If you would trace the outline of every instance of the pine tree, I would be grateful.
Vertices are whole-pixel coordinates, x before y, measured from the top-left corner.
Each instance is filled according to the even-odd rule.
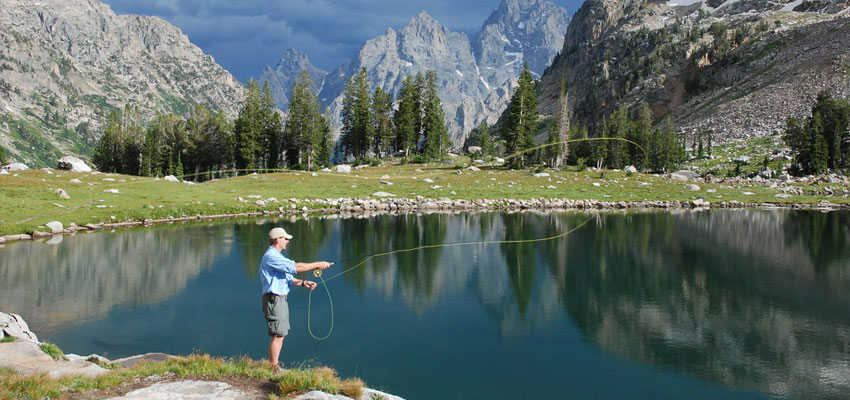
[[[328,107],[320,121],[320,129],[318,133],[319,138],[315,147],[315,161],[317,168],[329,166],[334,145],[333,135],[330,126],[330,111]]]
[[[403,152],[406,158],[410,157],[411,151],[416,151],[417,138],[416,129],[416,115],[417,111],[416,107],[418,95],[412,76],[408,76],[403,82],[399,94],[399,101],[398,110],[394,113],[393,117],[395,148],[399,151]]]
[[[569,156],[570,147],[569,144],[570,119],[568,103],[567,88],[566,80],[562,77],[561,84],[561,88],[559,94],[559,109],[556,118],[556,124],[551,128],[555,131],[550,133],[549,141],[551,146],[554,141],[560,142],[560,145],[552,145],[555,147],[550,151],[554,151],[554,159],[551,164],[553,168],[560,168],[566,161]]]
[[[489,127],[486,120],[479,125],[478,130],[478,134],[477,143],[480,148],[481,146],[482,157],[486,159],[494,155],[494,145],[490,134]]]
[[[606,137],[615,139],[606,141],[608,146],[607,157],[607,165],[612,168],[623,168],[630,161],[626,142],[619,140],[627,137],[629,133],[631,124],[628,118],[628,111],[625,105],[621,104],[619,108],[613,113],[607,122],[605,138]]]
[[[392,144],[393,131],[392,128],[392,95],[381,87],[377,87],[372,95],[371,106],[372,120],[374,124],[373,131],[375,132],[373,140],[372,149],[375,155],[379,158],[388,153]]]
[[[0,146],[0,166],[5,165],[8,161],[8,156],[7,151],[4,146]]]
[[[508,165],[509,168],[523,168],[528,157],[526,153],[534,144],[534,136],[536,132],[538,116],[536,95],[534,89],[535,83],[526,61],[523,70],[519,79],[518,86],[510,101],[506,122],[502,132],[502,137],[505,141],[506,152],[513,157]]]
[[[284,132],[284,145],[287,163],[290,167],[312,169],[314,166],[319,145],[322,138],[325,123],[324,118],[320,113],[317,95],[312,90],[313,83],[308,71],[302,71],[293,87],[289,107],[289,115]]]
[[[261,167],[272,169],[276,169],[280,164],[282,157],[283,148],[282,143],[282,118],[276,107],[270,88],[269,82],[265,80],[260,100],[260,135],[262,139],[263,146],[261,154],[263,155],[263,164]]]
[[[235,159],[237,169],[253,169],[260,168],[264,151],[262,147],[263,143],[262,136],[263,125],[261,108],[262,104],[260,90],[256,81],[250,79],[246,96],[237,118],[234,123],[235,145]]]
[[[649,167],[649,154],[648,152],[650,145],[649,141],[652,134],[652,116],[648,104],[644,102],[639,106],[635,120],[629,132],[629,139],[639,145],[629,144],[629,152],[631,161],[638,170],[643,170]]]
[[[825,173],[829,166],[829,145],[824,134],[824,126],[822,117],[820,113],[816,111],[812,118],[809,129],[809,134],[811,150],[811,158],[810,165],[807,169],[809,173],[818,174]]]
[[[123,145],[122,134],[123,136],[119,113],[113,110],[109,115],[106,123],[104,126],[104,132],[95,149],[92,161],[98,170],[102,172],[119,172],[122,167]]]
[[[342,113],[343,125],[340,138],[340,143],[345,155],[351,154],[358,160],[363,160],[370,149],[370,142],[374,133],[370,110],[370,92],[365,68],[362,68],[356,75],[349,79],[345,86]]]
[[[428,71],[426,77],[425,90],[423,94],[424,102],[423,137],[424,135],[423,152],[425,157],[430,160],[437,159],[442,159],[446,152],[449,145],[449,140],[441,101],[437,94],[436,82],[437,78],[435,71]]]

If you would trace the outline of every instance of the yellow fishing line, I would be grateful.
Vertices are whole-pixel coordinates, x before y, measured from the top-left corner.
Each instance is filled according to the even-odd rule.
[[[327,282],[350,272],[355,269],[360,267],[370,260],[380,257],[396,254],[427,249],[476,245],[507,244],[516,244],[542,242],[559,239],[565,237],[581,228],[597,216],[590,216],[589,218],[574,228],[566,232],[552,236],[543,238],[520,240],[484,241],[453,243],[421,246],[413,248],[397,250],[388,252],[374,254],[365,258],[361,261],[353,266],[341,272],[326,279],[322,278],[321,273],[317,275],[321,280],[322,285],[324,286],[327,294],[330,306],[330,327],[328,332],[325,336],[319,337],[315,335],[312,329],[311,311],[312,309],[312,289],[308,297],[308,311],[307,320],[308,330],[311,336],[317,340],[324,340],[330,337],[333,331],[334,325],[334,320],[333,301],[329,290],[327,286]],[[315,270],[314,274],[321,271]]]
[[[648,154],[647,150],[639,144],[629,139],[617,137],[603,137],[599,138],[587,138],[573,139],[552,143],[544,144],[517,152],[508,156],[504,157],[504,160],[509,160],[517,157],[523,154],[549,147],[572,143],[596,141],[622,141],[633,145],[640,149],[644,154]],[[277,168],[278,169],[262,168],[256,168],[252,169],[233,169],[201,172],[182,175],[185,177],[197,177],[204,174],[215,173],[220,174],[227,173],[304,173],[309,171],[294,170]],[[367,177],[355,174],[349,174],[329,172],[322,172],[323,175],[335,176],[349,178],[357,178],[367,180],[380,178]],[[427,174],[425,175],[393,176],[392,179],[408,179],[414,176],[437,176],[440,174]],[[455,172],[446,172],[447,175]]]

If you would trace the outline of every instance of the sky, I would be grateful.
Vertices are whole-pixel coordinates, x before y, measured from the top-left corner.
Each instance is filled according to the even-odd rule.
[[[501,0],[247,0],[100,0],[107,4],[118,14],[137,14],[161,17],[179,28],[197,45],[240,80],[258,76],[266,65],[276,66],[285,49],[294,48],[308,56],[312,64],[327,71],[332,70],[353,57],[365,41],[385,33],[388,27],[400,28],[423,9],[449,29],[466,33],[471,37],[477,32],[490,13],[498,7]],[[548,0],[566,9],[571,17],[585,0]]]

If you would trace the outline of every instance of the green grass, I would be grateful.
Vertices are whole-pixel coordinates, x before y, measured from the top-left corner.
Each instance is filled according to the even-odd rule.
[[[67,393],[110,389],[141,377],[171,375],[179,378],[213,380],[228,377],[238,377],[259,380],[271,380],[276,383],[279,391],[276,395],[286,396],[294,393],[321,390],[349,395],[362,393],[363,382],[358,379],[339,380],[334,371],[324,367],[302,370],[291,370],[284,374],[275,375],[271,367],[265,362],[251,360],[246,357],[230,360],[211,357],[207,355],[193,355],[168,360],[160,363],[140,363],[130,368],[118,368],[94,378],[84,377],[69,377],[53,379],[44,374],[22,376],[9,369],[0,369],[0,398],[27,399],[47,399],[60,397]]]
[[[67,360],[67,358],[64,354],[62,350],[56,345],[48,342],[44,342],[39,345],[41,350],[55,360]]]
[[[272,379],[277,384],[279,392],[285,396],[295,393],[301,393],[313,390],[319,390],[327,393],[336,394],[341,394],[356,399],[361,397],[364,384],[362,380],[355,378],[351,378],[343,380],[337,377],[336,373],[333,369],[326,367],[320,367],[307,370],[293,370]]]
[[[735,172],[736,166],[735,160],[744,157],[749,157],[749,162],[740,164],[740,173],[744,176],[754,175],[764,166],[763,162],[765,158],[770,158],[773,150],[779,148],[784,148],[785,145],[780,136],[764,136],[766,137],[753,138],[738,142],[719,145],[715,145],[712,150],[713,159],[706,158],[693,161],[689,167],[694,171],[701,174],[712,173],[716,178],[725,177]],[[768,167],[775,171],[782,168],[788,162],[776,161],[768,161]]]
[[[0,338],[0,343],[9,343],[18,341],[19,340],[15,337],[11,336],[4,336],[1,340]]]
[[[773,197],[781,191],[760,186],[733,187],[717,184],[700,184],[701,192],[692,192],[685,189],[685,183],[670,180],[659,176],[639,173],[628,176],[625,172],[607,171],[603,174],[590,170],[579,172],[573,168],[557,171],[549,170],[550,177],[533,177],[531,171],[518,171],[493,168],[474,171],[455,169],[454,164],[467,165],[468,160],[458,159],[453,165],[433,164],[400,165],[388,163],[354,171],[350,174],[318,172],[316,177],[309,172],[295,171],[235,177],[191,185],[147,178],[119,175],[33,170],[17,172],[18,176],[0,174],[0,234],[28,233],[37,230],[45,231],[46,222],[58,221],[67,227],[71,222],[80,225],[103,222],[114,222],[269,211],[307,207],[313,209],[327,207],[310,201],[317,199],[366,198],[379,191],[392,193],[401,199],[414,197],[478,200],[557,198],[561,199],[638,202],[647,201],[688,201],[700,197],[712,203],[735,200],[746,203],[793,203],[816,204],[825,198],[806,195],[784,199]],[[276,199],[280,202],[258,206],[252,195]],[[60,200],[53,192],[60,187],[72,197],[68,200]],[[848,203],[847,198],[829,198],[834,203]],[[818,186],[810,185],[804,190],[816,191]],[[393,182],[392,186],[381,184],[382,180]],[[117,188],[118,194],[104,191]],[[69,183],[76,178],[83,183]]]

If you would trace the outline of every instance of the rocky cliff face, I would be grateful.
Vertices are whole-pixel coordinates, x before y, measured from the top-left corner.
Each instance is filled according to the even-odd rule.
[[[845,17],[850,11],[850,1],[765,1],[753,0],[689,2],[682,6],[658,0],[588,0],[575,15],[566,35],[563,50],[538,85],[542,114],[551,116],[556,108],[561,79],[566,79],[573,122],[595,122],[623,102],[631,107],[647,101],[655,117],[672,116],[677,126],[684,131],[713,130],[718,141],[729,141],[774,133],[783,127],[786,117],[806,115],[819,91],[828,88],[841,97],[850,97],[850,80],[846,79],[850,56],[850,21]]]
[[[312,79],[314,84],[312,89],[317,93],[322,90],[325,78],[329,73],[314,66],[313,66],[306,55],[292,48],[285,51],[277,65],[273,69],[270,65],[266,67],[256,80],[262,84],[268,82],[274,99],[278,107],[282,110],[287,110],[289,103],[289,98],[291,94],[293,86],[302,70],[307,71]]]
[[[470,41],[466,34],[451,31],[425,12],[421,12],[400,30],[389,28],[385,34],[367,41],[351,61],[327,75],[319,96],[324,105],[331,107],[332,122],[338,131],[341,124],[342,93],[346,81],[362,68],[366,69],[371,88],[381,87],[396,96],[406,76],[435,69],[438,76],[438,94],[442,100],[451,139],[458,146],[470,130],[482,122],[494,123],[505,108],[515,87],[524,59],[529,62],[530,69],[540,76],[560,48],[569,18],[565,10],[546,1],[534,0],[503,0],[499,8],[493,11],[474,40]],[[279,104],[285,103],[283,96],[275,96]],[[288,76],[297,76],[298,71],[290,70]],[[277,78],[269,74],[270,83]]]
[[[138,108],[142,117],[148,118],[157,113],[184,113],[196,104],[203,104],[215,110],[222,110],[231,117],[235,116],[243,94],[243,86],[176,28],[160,18],[116,14],[106,5],[96,0],[37,1],[23,0],[0,0],[0,101],[0,143],[10,150],[14,158],[34,166],[54,166],[61,154],[88,155],[100,132],[100,126],[110,111],[128,105]]]

